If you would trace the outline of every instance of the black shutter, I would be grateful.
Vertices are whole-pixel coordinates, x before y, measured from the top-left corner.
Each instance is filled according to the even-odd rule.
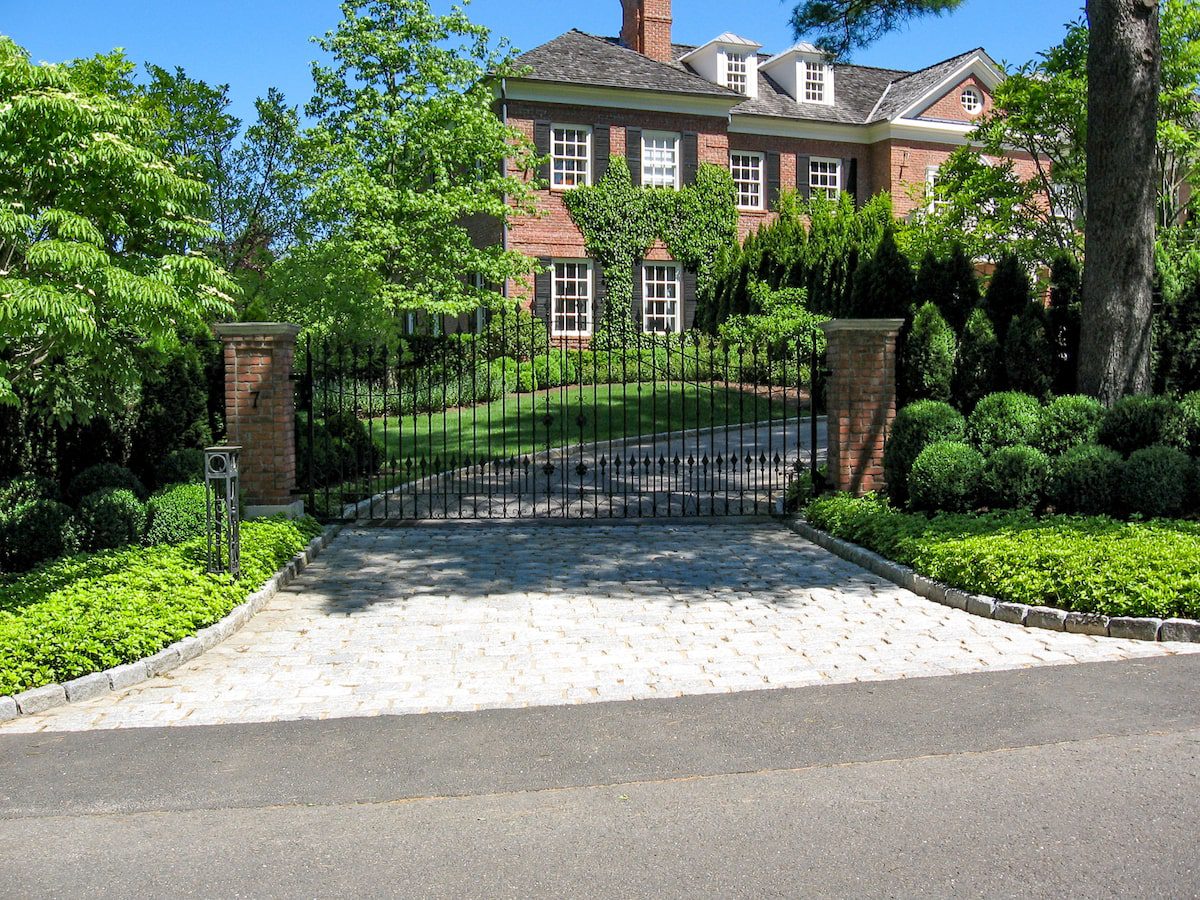
[[[592,138],[593,164],[593,173],[592,184],[598,182],[607,172],[611,152],[610,139],[610,127],[606,125],[597,125],[593,127]]]
[[[697,275],[693,272],[685,270],[681,274],[681,285],[683,305],[683,319],[681,327],[685,332],[694,326],[697,302]]]
[[[591,324],[591,330],[594,334],[598,324],[603,319],[607,297],[606,286],[604,279],[602,264],[596,259],[593,263],[593,320]]]
[[[641,182],[641,143],[642,133],[641,129],[626,128],[626,158],[631,175],[633,185],[640,186]]]
[[[643,302],[642,298],[643,284],[643,276],[642,261],[638,260],[634,262],[633,281],[633,295],[631,312],[635,324],[635,328],[638,332],[642,330],[642,318]]]
[[[766,209],[773,209],[777,207],[779,199],[781,186],[780,163],[780,154],[776,152],[768,152],[765,157],[766,163]]]
[[[553,272],[551,259],[547,257],[538,257],[539,268],[546,270],[540,271],[535,275],[535,283],[533,315],[545,321],[549,327],[551,316],[551,301]]]
[[[808,156],[797,156],[796,173],[797,184],[796,185],[798,192],[803,199],[808,200],[811,195],[811,158]]]
[[[858,170],[857,159],[853,158],[846,158],[841,161],[842,172],[841,177],[842,182],[841,189],[855,198],[856,206],[861,205],[859,201],[858,178]]]
[[[695,183],[698,167],[698,135],[694,132],[684,132],[682,136],[682,146],[681,151],[683,184],[690,185]]]
[[[546,121],[539,121],[534,123],[534,141],[537,154],[541,157],[545,157],[544,163],[539,167],[537,175],[540,180],[549,184],[551,169],[551,162],[549,158],[551,151],[551,123]]]

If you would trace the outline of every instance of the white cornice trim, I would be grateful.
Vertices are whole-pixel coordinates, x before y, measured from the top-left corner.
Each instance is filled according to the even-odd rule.
[[[731,95],[727,98],[722,96],[691,95],[611,87],[600,87],[551,82],[540,82],[509,78],[504,93],[505,99],[637,110],[699,115],[726,118],[733,107],[745,101],[745,97]]]
[[[834,141],[858,144],[872,144],[891,139],[905,139],[961,146],[973,145],[968,136],[975,126],[970,124],[908,120],[877,123],[871,126],[735,114],[731,118],[728,130],[730,134],[742,134],[784,137],[797,139]]]

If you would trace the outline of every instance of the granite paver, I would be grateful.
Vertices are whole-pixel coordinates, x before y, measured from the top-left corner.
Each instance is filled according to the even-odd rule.
[[[836,557],[774,522],[686,523],[675,521],[634,525],[456,524],[406,528],[348,528],[312,565],[234,637],[168,673],[122,691],[7,722],[0,732],[253,722],[565,704],[892,679],[1197,652],[1197,644],[1151,643],[1041,630],[981,618],[925,600]]]

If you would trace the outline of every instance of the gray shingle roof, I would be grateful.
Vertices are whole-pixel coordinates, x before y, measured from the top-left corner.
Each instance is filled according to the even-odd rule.
[[[841,64],[834,65],[834,105],[797,102],[766,74],[760,72],[759,97],[738,101],[738,95],[695,74],[680,58],[696,48],[691,45],[672,45],[673,62],[661,63],[620,45],[618,38],[593,36],[574,29],[518,57],[517,65],[530,68],[527,80],[654,91],[729,99],[733,113],[851,124],[868,124],[893,118],[951,74],[961,63],[982,49],[972,50],[916,72]],[[760,54],[760,63],[770,58],[768,54]]]

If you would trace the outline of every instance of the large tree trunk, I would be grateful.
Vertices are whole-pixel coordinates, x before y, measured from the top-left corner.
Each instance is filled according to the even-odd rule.
[[[1090,27],[1088,73],[1087,204],[1079,380],[1081,389],[1109,405],[1125,395],[1150,390],[1151,328],[1157,184],[1155,145],[1161,55],[1158,0],[1087,0],[1086,8]]]

